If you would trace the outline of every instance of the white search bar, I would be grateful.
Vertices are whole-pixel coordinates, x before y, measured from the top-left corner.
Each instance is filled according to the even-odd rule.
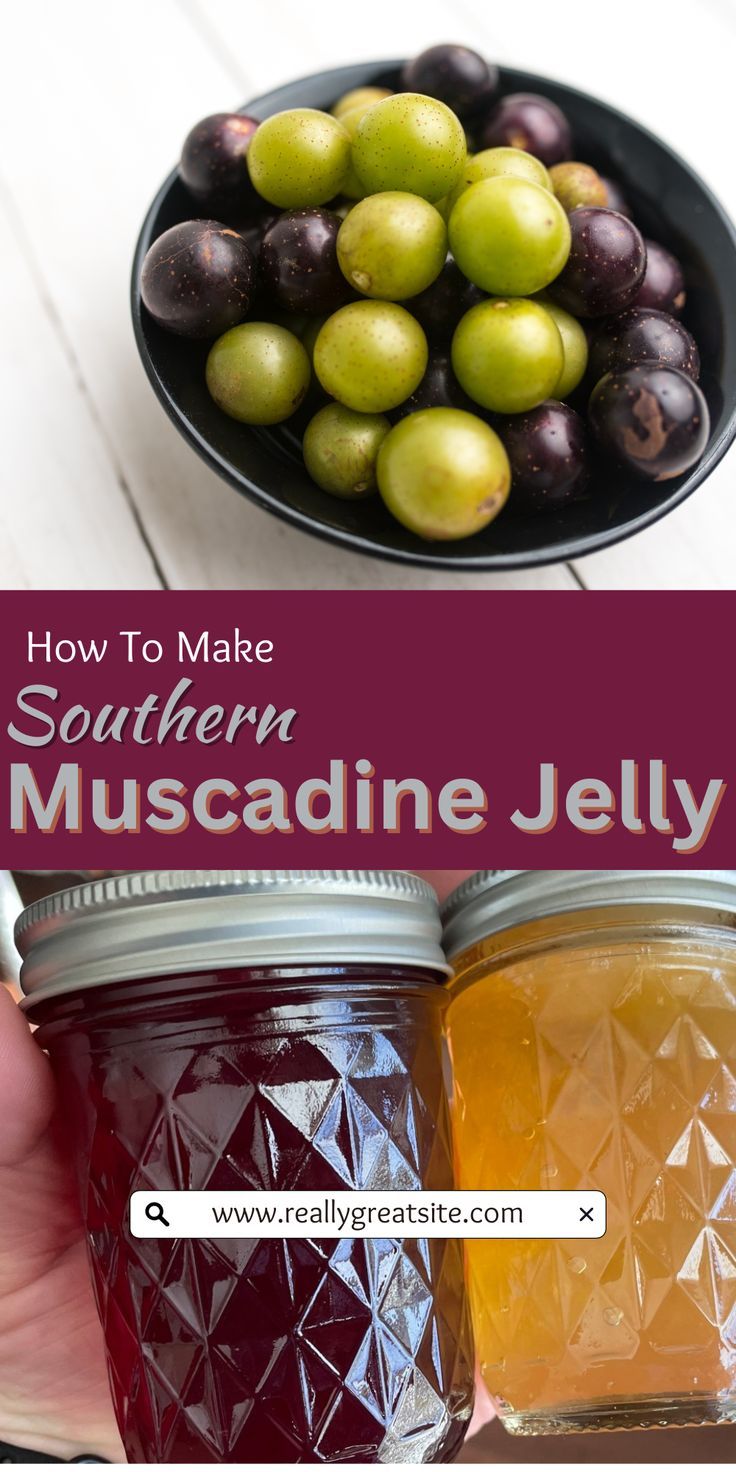
[[[140,1238],[313,1238],[336,1239],[395,1237],[407,1238],[516,1239],[596,1239],[606,1232],[606,1196],[600,1191],[389,1191],[262,1191],[222,1192],[214,1191],[135,1192],[130,1199],[130,1225],[133,1236]]]

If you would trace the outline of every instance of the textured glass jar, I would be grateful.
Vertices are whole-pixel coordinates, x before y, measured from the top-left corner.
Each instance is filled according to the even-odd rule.
[[[608,1196],[608,1228],[600,1241],[467,1242],[468,1270],[476,1342],[483,1375],[509,1431],[525,1434],[736,1422],[736,872],[540,872],[478,874],[451,897],[446,908],[446,948],[455,968],[447,1028],[455,1076],[454,1119],[457,1185],[465,1188],[600,1189]]]
[[[79,1176],[96,1295],[106,1339],[114,1403],[128,1458],[146,1462],[438,1461],[452,1458],[462,1440],[472,1405],[473,1359],[460,1243],[398,1240],[139,1240],[128,1231],[128,1200],[135,1189],[413,1189],[452,1186],[452,1153],[442,1065],[443,963],[431,891],[406,875],[197,873],[132,876],[72,891],[29,911],[19,931],[29,1012],[55,1068]]]

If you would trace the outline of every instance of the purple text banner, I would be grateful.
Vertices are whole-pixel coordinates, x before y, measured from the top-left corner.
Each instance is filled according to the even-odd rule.
[[[733,867],[736,856],[736,760],[730,594],[483,594],[206,593],[5,593],[3,603],[1,831],[5,866],[21,868],[254,867]]]

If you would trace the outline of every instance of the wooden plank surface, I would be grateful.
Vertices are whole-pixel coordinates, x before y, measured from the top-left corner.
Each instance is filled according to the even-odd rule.
[[[6,428],[4,489],[0,501],[0,535],[3,585],[17,588],[94,586],[155,588],[161,585],[104,434],[62,342],[52,311],[44,302],[28,265],[25,243],[7,201],[0,190],[0,321],[3,327],[0,354],[0,396]]]
[[[45,355],[49,374],[59,372],[59,389],[48,398],[63,402],[63,377],[73,371],[97,434],[72,436],[61,482],[46,474],[34,480],[34,512],[74,530],[74,536],[54,535],[29,548],[23,495],[5,493],[1,523],[10,586],[77,585],[106,580],[106,536],[114,536],[118,503],[127,506],[135,556],[120,558],[120,578],[145,587],[157,564],[166,583],[176,587],[478,588],[673,587],[735,587],[736,578],[736,460],[733,455],[692,501],[655,529],[613,550],[579,562],[573,574],[563,566],[505,577],[432,574],[347,555],[279,523],[240,498],[205,469],[181,441],[156,404],[137,360],[127,311],[127,280],[135,235],[146,207],[193,120],[298,74],[347,60],[412,52],[434,40],[458,37],[503,60],[575,81],[633,112],[670,139],[736,208],[736,184],[730,158],[730,132],[717,111],[729,94],[736,21],[730,0],[675,0],[666,8],[621,0],[613,21],[602,30],[595,8],[576,0],[554,7],[532,0],[521,7],[489,7],[480,0],[428,0],[419,7],[372,0],[368,16],[333,0],[277,0],[246,6],[239,0],[129,0],[124,7],[69,0],[63,4],[15,8],[0,60],[0,173],[23,244],[28,291],[58,346]],[[35,390],[15,383],[10,465],[20,464],[29,438],[44,438]],[[681,96],[685,66],[689,77],[687,97]]]

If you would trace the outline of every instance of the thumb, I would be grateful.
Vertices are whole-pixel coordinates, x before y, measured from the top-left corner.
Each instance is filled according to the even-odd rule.
[[[432,870],[430,871],[414,871],[418,876],[433,886],[441,903],[445,900],[450,893],[476,871],[448,871]]]
[[[20,1164],[39,1143],[50,1122],[55,1102],[55,1091],[52,1071],[46,1056],[35,1041],[24,1016],[6,988],[0,984],[0,1167]]]

